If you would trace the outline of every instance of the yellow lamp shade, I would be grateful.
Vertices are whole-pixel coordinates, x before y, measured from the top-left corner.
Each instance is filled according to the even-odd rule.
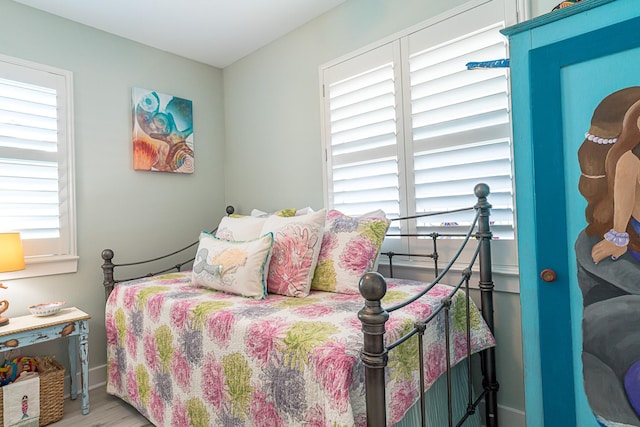
[[[0,272],[7,272],[21,270],[25,268],[24,256],[22,244],[20,237],[20,233],[16,232],[11,232],[9,233],[0,233]]]

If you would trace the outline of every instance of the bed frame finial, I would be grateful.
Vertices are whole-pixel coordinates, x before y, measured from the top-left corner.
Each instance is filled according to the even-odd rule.
[[[474,193],[478,199],[482,199],[486,201],[487,196],[490,194],[490,189],[488,185],[484,183],[478,183],[474,188]]]
[[[367,418],[369,427],[385,426],[386,417],[386,406],[384,390],[385,370],[388,360],[387,350],[384,344],[385,324],[389,318],[389,313],[381,306],[381,299],[386,295],[387,285],[382,275],[376,272],[371,272],[363,275],[359,282],[359,289],[361,294],[365,299],[365,305],[358,313],[358,317],[362,324],[364,339],[363,351],[361,356],[365,369],[365,381],[367,406]]]
[[[480,183],[475,186],[474,191],[478,201],[475,207],[479,212],[478,232],[477,237],[482,240],[479,254],[480,272],[479,288],[481,293],[481,311],[484,319],[492,333],[495,334],[494,323],[494,303],[493,299],[494,285],[492,274],[491,246],[492,234],[490,226],[490,210],[492,206],[487,200],[490,190],[488,184]],[[486,391],[485,400],[485,421],[487,427],[498,427],[498,419],[497,392],[499,388],[496,373],[495,346],[482,351],[481,356],[484,369],[483,387]]]
[[[385,296],[387,289],[386,281],[382,275],[376,272],[369,272],[362,276],[359,282],[359,289],[362,296],[368,301],[380,301]]]
[[[101,267],[103,270],[103,285],[105,289],[105,294],[107,298],[113,289],[114,283],[114,265],[112,261],[114,254],[113,250],[109,249],[102,250],[101,256],[104,261]]]

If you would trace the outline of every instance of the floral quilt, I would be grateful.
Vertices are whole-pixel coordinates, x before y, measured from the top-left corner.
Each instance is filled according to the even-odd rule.
[[[357,313],[363,306],[362,296],[318,291],[313,291],[304,299],[269,294],[265,300],[259,301],[190,286],[191,271],[126,282],[115,287],[106,304],[108,392],[125,400],[157,426],[256,426],[265,427],[288,426],[366,426],[364,368],[359,356],[364,339]],[[400,420],[419,396],[418,346],[415,338],[390,351],[386,392],[388,420],[392,424]],[[413,327],[414,319],[427,317],[451,288],[439,285],[418,301],[393,313],[386,325],[386,338],[389,343]],[[443,312],[428,326],[425,337],[426,382],[431,384],[445,371],[444,316]],[[450,316],[452,361],[456,363],[464,358],[466,353],[465,314],[466,299],[460,291],[455,297]],[[476,307],[471,306],[472,350],[476,352],[493,345],[494,340]],[[387,307],[420,291],[419,282],[389,279],[387,294],[383,302]]]

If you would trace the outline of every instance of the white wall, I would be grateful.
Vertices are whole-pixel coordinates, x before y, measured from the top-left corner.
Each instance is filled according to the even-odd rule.
[[[167,238],[177,245],[195,241],[200,230],[213,228],[224,213],[224,139],[222,71],[80,25],[8,0],[0,0],[0,53],[68,70],[74,73],[76,185],[79,265],[78,273],[7,281],[8,290],[2,290],[1,298],[10,300],[9,317],[28,314],[28,305],[42,302],[64,300],[94,316],[90,322],[89,356],[90,368],[105,365],[104,291],[102,284],[100,251],[108,247],[115,249],[117,261],[125,262],[139,256],[152,256],[167,248]],[[193,100],[195,155],[195,174],[187,175],[133,171],[131,132],[131,87],[142,87]],[[66,363],[66,345],[40,345],[25,351],[29,354],[55,354]]]

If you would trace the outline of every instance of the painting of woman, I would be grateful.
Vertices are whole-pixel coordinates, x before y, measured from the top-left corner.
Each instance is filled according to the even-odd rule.
[[[640,321],[640,87],[628,87],[612,93],[604,98],[594,110],[590,127],[578,152],[581,174],[578,188],[587,202],[585,213],[587,227],[579,236],[575,244],[578,268],[578,279],[583,297],[583,347],[582,358],[585,389],[588,401],[600,424],[604,426],[640,426]]]

